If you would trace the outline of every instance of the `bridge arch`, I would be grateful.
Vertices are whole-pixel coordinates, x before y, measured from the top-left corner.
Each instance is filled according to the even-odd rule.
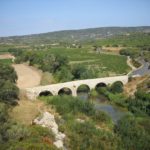
[[[49,90],[43,90],[45,91],[41,91],[39,94],[39,96],[53,96],[52,92],[48,91]]]
[[[107,87],[107,84],[103,82],[99,82],[101,83],[97,83],[95,87],[95,90],[99,90],[100,88]]]
[[[90,87],[86,84],[82,84],[77,87],[77,92],[76,90],[77,93],[84,92],[88,92],[86,93],[90,92]]]
[[[58,95],[65,95],[63,94],[68,95],[72,95],[72,90],[71,89],[67,87],[64,87],[58,90]]]
[[[114,82],[111,84],[118,83],[119,83],[123,86],[124,85],[122,81],[118,80]]]

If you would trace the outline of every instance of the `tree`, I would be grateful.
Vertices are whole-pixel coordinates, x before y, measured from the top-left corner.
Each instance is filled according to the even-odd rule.
[[[62,66],[67,66],[68,64],[68,58],[66,56],[57,54],[56,56],[55,54],[55,59],[52,65],[53,65],[53,71],[54,73],[59,70]]]
[[[81,78],[86,71],[86,68],[82,65],[77,65],[73,67],[72,72],[72,73],[74,77],[74,79],[81,79]]]
[[[69,69],[66,67],[62,67],[60,70],[55,73],[55,78],[59,81],[63,82],[70,81],[73,79],[73,76],[70,70],[71,69]]]
[[[119,93],[123,92],[123,86],[122,82],[118,81],[117,81],[113,83],[110,88],[111,92],[115,93]]]
[[[0,63],[0,80],[3,80],[1,79],[5,80],[9,80],[14,83],[15,83],[17,79],[17,75],[13,67],[2,63]]]
[[[6,103],[15,104],[16,102],[17,99],[18,101],[19,89],[16,87],[17,86],[8,80],[4,81],[6,80],[0,80],[0,100]]]

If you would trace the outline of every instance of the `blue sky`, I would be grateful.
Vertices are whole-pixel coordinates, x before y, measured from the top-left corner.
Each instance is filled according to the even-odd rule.
[[[59,30],[74,29],[110,26],[150,26],[150,0],[0,0],[0,36],[20,35],[47,32]]]

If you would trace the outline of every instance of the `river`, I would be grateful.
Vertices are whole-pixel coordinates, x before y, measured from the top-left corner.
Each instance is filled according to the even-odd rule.
[[[113,122],[116,124],[123,116],[127,114],[127,112],[123,110],[116,106],[114,106],[105,102],[102,100],[98,98],[96,98],[93,103],[94,103],[94,106],[96,110],[104,111],[105,112],[111,117]],[[88,94],[84,92],[80,92],[79,94],[78,92],[78,97],[82,100],[86,101],[90,98],[88,98]]]

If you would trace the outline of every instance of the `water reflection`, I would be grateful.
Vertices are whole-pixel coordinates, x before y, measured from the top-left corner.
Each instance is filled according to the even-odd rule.
[[[119,120],[126,114],[126,112],[122,110],[117,107],[114,106],[110,104],[105,103],[104,104],[105,100],[100,98],[96,98],[94,101],[94,106],[96,110],[104,111],[105,112],[111,117],[113,122],[116,124],[118,121]],[[85,100],[89,100],[89,96],[88,93],[83,92],[79,92],[78,95],[78,97],[82,100],[87,101]]]

